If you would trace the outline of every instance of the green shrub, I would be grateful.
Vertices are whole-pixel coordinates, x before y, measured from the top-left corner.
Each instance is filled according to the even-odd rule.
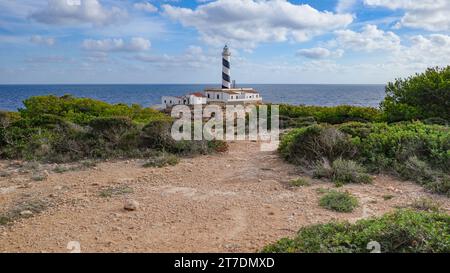
[[[330,165],[327,160],[321,162],[317,162],[314,169],[314,177],[319,178],[327,178],[333,181],[338,187],[344,184],[353,183],[371,183],[372,179],[370,175],[367,174],[365,168],[356,162],[351,160],[337,159]]]
[[[358,221],[357,223],[351,224],[347,222],[322,224],[303,228],[299,230],[297,235],[294,239],[286,238],[282,239],[276,243],[265,247],[262,251],[268,253],[281,252],[328,253],[332,252],[363,253],[371,252],[367,247],[370,241],[379,242],[382,252],[395,253],[446,253],[450,252],[450,216],[446,214],[413,211],[411,210],[399,210],[395,212],[387,214],[381,217]]]
[[[433,191],[446,194],[450,193],[449,177],[450,163],[450,128],[438,125],[429,125],[419,122],[407,122],[391,124],[383,123],[369,123],[351,122],[333,126],[317,125],[294,129],[282,136],[279,151],[283,158],[292,163],[314,168],[314,175],[319,178],[324,177],[344,182],[354,180],[369,181],[370,177],[362,173],[357,163],[361,164],[371,172],[378,172],[385,171],[396,174],[403,178],[413,180]],[[347,160],[354,160],[351,164],[342,165],[340,161],[335,162],[340,165],[333,169],[332,164],[324,164],[328,162],[332,162],[340,158]],[[338,167],[344,171],[340,173],[333,171]],[[351,171],[347,168],[355,168],[356,172]],[[362,175],[354,177],[354,173]]]
[[[170,119],[161,119],[159,120],[155,120],[150,122],[142,129],[142,133],[143,145],[150,148],[157,149],[170,149],[174,146],[176,141],[172,138],[171,134],[172,122]]]
[[[435,172],[431,169],[427,163],[419,159],[415,156],[409,158],[404,164],[396,164],[396,170],[400,175],[403,179],[409,179],[425,184],[431,182],[435,180]]]
[[[121,185],[123,186],[109,187],[105,188],[100,191],[99,195],[100,197],[109,198],[114,196],[121,195],[129,194],[134,192],[133,189],[127,186]]]
[[[444,170],[450,170],[450,128],[437,125],[426,125],[420,122],[414,122],[412,123],[401,123],[389,125],[384,123],[373,124],[370,133],[365,137],[359,136],[355,136],[352,140],[358,151],[358,155],[364,163],[375,169],[391,168],[397,162],[405,162],[411,157],[415,157],[426,162],[433,168],[438,168]]]
[[[126,117],[102,117],[93,119],[87,124],[91,129],[90,133],[96,138],[102,139],[111,149],[122,148],[129,149],[133,147],[137,147],[139,144],[139,132],[137,128],[133,123],[131,119]]]
[[[112,105],[105,102],[87,98],[78,98],[67,95],[61,97],[51,96],[37,96],[28,98],[23,102],[25,107],[26,108],[20,109],[21,117],[28,119],[38,119],[47,115],[57,116],[67,121],[73,122],[77,124],[86,124],[95,118],[102,117],[127,117],[134,121],[134,122],[144,124],[153,120],[158,119],[165,118],[165,115],[155,110],[148,108],[143,108],[138,105],[133,104],[132,106],[121,104]]]
[[[448,104],[450,100],[450,66],[443,68],[430,68],[423,73],[415,75],[405,79],[399,79],[392,83],[388,83],[386,90],[386,95],[385,99],[381,104],[386,119],[390,122],[409,120],[432,118],[438,117],[450,121],[450,108]]]
[[[110,158],[143,157],[153,153],[153,150],[164,151],[183,155],[204,154],[216,151],[223,152],[228,148],[224,141],[174,141],[171,136],[172,118],[160,112],[135,105],[118,104],[114,105],[103,102],[85,98],[77,98],[67,95],[62,97],[50,96],[31,97],[24,101],[25,108],[21,109],[19,113],[0,112],[0,158],[36,160],[55,162],[67,162],[85,159],[103,159]]]
[[[358,200],[348,192],[341,192],[333,190],[331,190],[323,196],[321,198],[319,202],[320,206],[328,209],[331,210],[339,212],[352,212],[358,205]]]
[[[317,125],[313,125],[303,128],[295,129],[283,136],[280,143],[279,151],[285,159],[293,163],[303,163],[311,161],[316,161],[325,158],[329,160],[333,160],[340,157],[351,157],[356,153],[349,136],[330,126]]]
[[[147,162],[143,164],[143,167],[147,168],[152,167],[156,167],[160,168],[162,167],[169,166],[167,165],[173,166],[179,163],[179,159],[176,155],[165,153],[161,154],[153,157],[147,160]]]
[[[437,202],[429,198],[423,197],[418,199],[417,199],[412,202],[411,207],[417,210],[432,212],[439,212],[441,207],[441,205]]]
[[[289,181],[289,185],[293,187],[298,187],[309,186],[311,185],[311,181],[310,183],[309,179],[303,178],[299,178]]]
[[[368,122],[381,121],[381,113],[378,109],[367,107],[363,107],[343,105],[333,107],[311,106],[280,105],[279,114],[285,120],[289,119],[303,118],[314,119],[309,121],[325,122],[323,123],[338,124],[351,121]],[[295,122],[290,124],[290,126],[296,126]]]
[[[338,160],[333,161],[332,168],[333,172],[332,177],[332,181],[339,185],[351,183],[372,183],[372,177],[366,173],[366,169],[358,163],[354,161],[350,160],[336,159]]]

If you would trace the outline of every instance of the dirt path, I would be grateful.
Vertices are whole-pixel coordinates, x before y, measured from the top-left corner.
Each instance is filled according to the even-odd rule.
[[[191,159],[184,159],[176,166],[160,168],[141,168],[142,161],[105,162],[92,169],[60,173],[51,172],[45,181],[32,181],[28,175],[15,174],[9,177],[0,178],[0,212],[4,213],[23,202],[40,200],[50,206],[46,210],[27,219],[22,218],[10,225],[0,227],[0,252],[68,252],[67,246],[70,241],[80,242],[82,252],[255,252],[265,245],[286,236],[291,236],[302,226],[334,220],[356,220],[365,217],[382,214],[399,206],[406,206],[419,196],[427,196],[439,201],[446,210],[450,210],[450,203],[447,198],[428,194],[416,184],[396,181],[386,176],[376,177],[374,185],[349,185],[342,188],[358,196],[361,205],[354,213],[340,214],[318,207],[319,194],[317,189],[334,187],[330,182],[314,181],[311,186],[292,189],[287,186],[287,182],[302,175],[294,166],[284,163],[275,152],[260,152],[258,143],[248,142],[230,143],[230,151],[224,154],[202,156]],[[123,209],[124,198],[132,198],[140,203],[138,211],[127,212]],[[116,193],[108,198],[100,195],[111,190]],[[386,195],[391,195],[393,199],[383,200]],[[3,169],[7,162],[2,162]]]

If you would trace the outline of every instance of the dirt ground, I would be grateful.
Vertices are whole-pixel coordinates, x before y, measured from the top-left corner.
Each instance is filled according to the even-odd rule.
[[[0,162],[1,169],[10,171],[0,177],[0,214],[4,214],[25,203],[35,203],[44,204],[45,209],[39,213],[21,215],[16,221],[0,227],[0,252],[69,252],[68,245],[79,242],[82,252],[256,252],[266,245],[284,237],[294,235],[300,227],[312,224],[328,222],[332,220],[356,220],[385,213],[399,207],[408,206],[415,199],[426,196],[439,202],[444,210],[450,212],[450,198],[430,194],[414,183],[399,181],[387,176],[378,176],[372,185],[349,185],[341,187],[358,197],[361,206],[352,213],[339,213],[320,208],[318,202],[320,195],[319,188],[333,188],[333,183],[313,179],[310,186],[291,188],[287,182],[305,175],[294,166],[283,162],[275,152],[261,152],[257,142],[236,142],[231,144],[228,153],[202,156],[183,160],[178,165],[161,168],[143,168],[141,160],[99,163],[96,167],[60,173],[52,171],[45,172],[47,177],[40,181],[30,173],[13,169],[14,162]],[[124,199],[132,199],[140,203],[137,211],[124,211]]]

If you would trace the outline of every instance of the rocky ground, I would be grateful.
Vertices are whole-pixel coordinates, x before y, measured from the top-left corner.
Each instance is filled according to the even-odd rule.
[[[65,252],[76,251],[79,245],[81,252],[254,252],[282,237],[291,236],[302,226],[334,220],[344,220],[355,221],[362,218],[383,214],[396,208],[409,206],[414,200],[425,196],[439,202],[443,210],[450,212],[450,201],[446,197],[430,194],[414,183],[399,181],[387,176],[377,176],[372,185],[347,185],[342,188],[358,197],[361,206],[352,213],[338,213],[319,207],[320,188],[333,188],[332,182],[313,180],[310,186],[291,188],[288,181],[305,175],[295,167],[282,161],[275,152],[261,152],[257,142],[236,142],[230,144],[230,150],[226,153],[183,159],[178,165],[160,168],[142,168],[142,160],[104,162],[94,166],[88,162],[69,166],[43,165],[19,162],[0,162],[0,224],[0,252]]]

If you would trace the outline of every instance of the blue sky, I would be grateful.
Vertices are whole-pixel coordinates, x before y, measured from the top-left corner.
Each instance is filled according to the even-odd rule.
[[[450,0],[324,0],[308,1],[304,0],[288,1],[238,0],[198,1],[167,0],[0,0],[0,84],[21,83],[213,83],[220,82],[221,75],[220,52],[226,42],[232,49],[232,79],[240,83],[383,83],[421,71],[431,66],[450,65]]]

